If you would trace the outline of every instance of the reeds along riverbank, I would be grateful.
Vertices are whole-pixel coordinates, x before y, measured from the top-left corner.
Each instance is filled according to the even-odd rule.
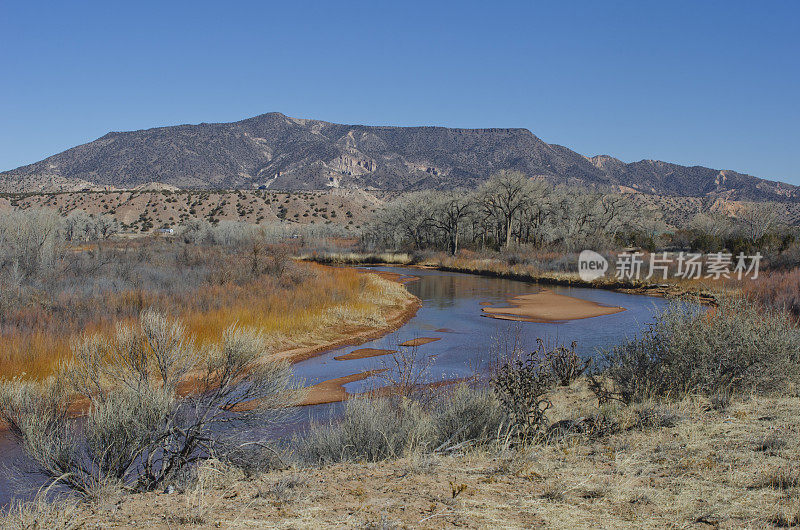
[[[353,270],[338,269],[312,264],[292,265],[278,277],[267,273],[245,280],[232,278],[201,282],[197,287],[180,292],[165,292],[157,290],[130,290],[94,297],[66,297],[55,307],[21,308],[4,322],[5,331],[0,338],[0,377],[20,377],[28,379],[42,379],[53,373],[62,362],[70,358],[72,338],[81,333],[111,333],[118,322],[130,322],[145,308],[152,307],[181,320],[200,345],[218,341],[225,328],[234,323],[262,331],[274,351],[298,349],[311,351],[326,344],[344,340],[348,334],[374,332],[396,324],[399,315],[417,301],[399,283]],[[84,323],[83,313],[76,309],[70,314],[70,307],[77,308],[84,304],[96,304],[97,318]]]
[[[714,281],[670,279],[666,281],[655,282],[643,280],[617,279],[612,273],[592,281],[583,280],[576,272],[563,272],[543,270],[547,268],[535,264],[519,263],[510,263],[506,260],[497,258],[468,258],[455,256],[437,255],[415,260],[410,255],[401,253],[350,253],[337,253],[311,254],[301,256],[297,259],[322,263],[354,265],[381,265],[431,268],[447,272],[453,272],[538,283],[538,284],[611,290],[635,294],[668,297],[688,297],[697,299],[704,303],[715,304],[721,292],[741,289],[740,283]],[[548,254],[548,259],[563,263],[568,257],[562,254]]]

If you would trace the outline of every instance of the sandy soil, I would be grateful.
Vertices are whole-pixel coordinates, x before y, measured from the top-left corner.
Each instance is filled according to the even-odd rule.
[[[485,307],[481,310],[489,317],[506,320],[522,321],[543,323],[548,322],[582,319],[617,313],[626,310],[621,307],[606,306],[598,303],[555,293],[548,289],[544,289],[536,293],[517,296],[507,301],[513,306],[506,308]]]
[[[409,347],[421,346],[422,345],[440,340],[440,337],[420,337],[418,338],[411,339],[399,344],[400,346]]]
[[[377,369],[323,381],[314,385],[307,387],[307,393],[305,398],[300,404],[301,406],[325,404],[343,401],[349,398],[352,395],[346,391],[344,387],[345,384],[362,380],[385,371],[385,369]]]
[[[361,359],[386,355],[393,353],[397,350],[369,348],[360,348],[343,355],[335,356],[333,359],[343,361]]]

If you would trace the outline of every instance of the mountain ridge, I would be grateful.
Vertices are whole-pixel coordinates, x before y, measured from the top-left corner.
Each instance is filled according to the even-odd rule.
[[[800,201],[800,187],[727,170],[681,165],[649,159],[627,163],[609,155],[584,156],[562,145],[547,143],[525,128],[490,128],[474,129],[421,126],[405,127],[340,124],[305,118],[293,118],[275,111],[234,122],[185,124],[130,131],[112,131],[95,140],[74,147],[34,163],[0,173],[0,192],[77,191],[87,189],[128,189],[152,182],[192,189],[271,189],[304,190],[337,187],[397,191],[434,188],[439,189],[477,186],[498,170],[511,169],[558,184],[580,185],[627,192],[750,200]]]

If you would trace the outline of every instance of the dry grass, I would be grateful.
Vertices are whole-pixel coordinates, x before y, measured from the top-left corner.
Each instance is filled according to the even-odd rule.
[[[634,421],[642,416],[642,410],[608,409],[602,412],[622,426],[617,433],[598,437],[577,433],[518,453],[496,447],[470,450],[452,456],[418,455],[377,463],[347,463],[307,469],[288,469],[216,486],[205,493],[215,509],[205,511],[203,524],[238,527],[269,526],[299,528],[327,526],[367,526],[437,528],[448,526],[525,528],[532,527],[668,528],[687,527],[761,528],[800,521],[800,474],[795,464],[800,457],[800,399],[794,396],[767,399],[746,398],[734,401],[723,411],[714,410],[705,398],[689,398],[673,404],[642,404],[638,408],[663,407],[677,418],[662,425]],[[81,513],[87,527],[102,524],[163,528],[170,525],[164,516],[190,518],[196,514],[186,495],[143,494],[126,497],[116,510]],[[573,419],[599,413],[592,395],[582,382],[556,391],[553,398],[552,420]],[[761,442],[778,431],[786,443],[765,451]],[[281,484],[289,482],[295,485],[289,495]]]
[[[35,499],[29,502],[16,502],[7,507],[5,513],[0,513],[0,527],[9,530],[27,530],[50,529],[70,530],[80,528],[78,513],[78,507],[75,501],[67,498],[63,499],[47,500],[44,495],[38,495]]]
[[[18,330],[0,335],[0,375],[11,376],[24,374],[24,378],[41,379],[52,373],[62,361],[70,357],[72,337],[81,332],[111,333],[117,321],[130,322],[143,308],[156,307],[184,321],[188,330],[202,344],[218,341],[225,329],[234,322],[263,331],[272,347],[283,350],[326,343],[358,328],[378,328],[386,325],[386,315],[404,304],[409,295],[400,285],[385,279],[351,270],[335,269],[304,263],[293,281],[286,282],[267,276],[241,281],[223,281],[203,284],[198,288],[179,293],[165,293],[139,290],[110,294],[88,302],[98,305],[94,308],[95,319],[89,322],[37,308],[20,310],[38,314],[36,319],[18,314],[16,319],[27,323]],[[30,327],[38,330],[31,332],[24,331]]]
[[[765,274],[757,280],[746,284],[744,292],[749,298],[766,306],[787,311],[795,317],[800,317],[800,269],[795,269],[788,271],[776,271]]]
[[[412,256],[406,253],[385,252],[377,253],[341,252],[310,252],[301,254],[298,259],[306,261],[314,261],[320,263],[325,263],[341,265],[372,264],[380,264],[403,265],[411,264],[413,260]]]

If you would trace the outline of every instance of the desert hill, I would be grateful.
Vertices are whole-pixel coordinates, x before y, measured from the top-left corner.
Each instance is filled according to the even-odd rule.
[[[111,132],[100,138],[29,165],[0,173],[0,191],[8,193],[58,191],[129,189],[158,183],[185,189],[257,189],[306,190],[342,187],[381,190],[438,189],[475,186],[500,169],[512,169],[556,183],[593,186],[605,189],[673,196],[708,197],[742,200],[800,201],[800,188],[731,171],[696,166],[690,167],[651,160],[626,163],[607,155],[586,157],[565,147],[544,142],[526,129],[456,129],[440,127],[391,127],[336,124],[317,120],[291,118],[279,113],[270,113],[231,123],[182,125],[127,132]]]

